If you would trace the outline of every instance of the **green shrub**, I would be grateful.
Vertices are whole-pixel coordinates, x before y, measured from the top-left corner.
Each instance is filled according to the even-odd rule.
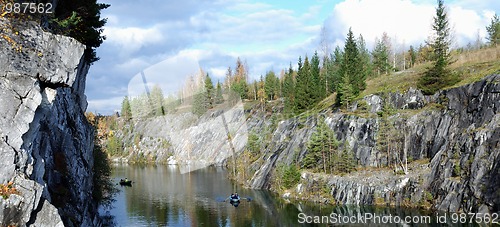
[[[460,176],[461,174],[461,170],[460,163],[455,163],[453,171],[453,176]]]
[[[300,181],[300,172],[298,168],[294,165],[287,165],[281,164],[281,165],[277,167],[277,180],[281,182],[283,187],[286,189],[290,188],[295,185]]]

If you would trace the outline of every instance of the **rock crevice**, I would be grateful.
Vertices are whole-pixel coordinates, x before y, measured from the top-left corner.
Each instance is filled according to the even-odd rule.
[[[2,52],[0,56],[0,111],[0,149],[2,156],[0,160],[0,183],[12,182],[19,193],[10,195],[6,199],[0,198],[0,224],[22,226],[26,225],[43,226],[90,226],[99,225],[97,207],[92,198],[93,130],[83,114],[87,106],[84,92],[85,86],[85,79],[89,66],[83,59],[84,46],[71,38],[45,32],[37,25],[29,24],[13,36],[15,40],[31,47],[18,52],[6,40],[0,39],[0,48]],[[9,21],[0,19],[0,24],[7,25]]]

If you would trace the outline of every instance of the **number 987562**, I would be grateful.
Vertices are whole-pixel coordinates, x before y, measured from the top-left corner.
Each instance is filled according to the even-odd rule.
[[[7,3],[2,6],[2,14],[10,13],[17,14],[49,14],[53,13],[53,8],[52,3]]]

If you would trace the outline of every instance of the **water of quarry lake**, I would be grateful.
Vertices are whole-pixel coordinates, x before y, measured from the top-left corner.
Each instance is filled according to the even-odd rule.
[[[365,225],[374,226],[442,226],[436,223],[436,214],[418,210],[382,207],[360,206],[330,206],[301,202],[288,202],[265,190],[258,190],[246,189],[232,183],[227,177],[226,169],[210,167],[182,174],[178,166],[159,165],[155,166],[123,165],[114,165],[113,178],[118,183],[120,179],[127,178],[133,181],[132,187],[118,185],[120,192],[116,195],[112,210],[104,211],[114,216],[114,225],[119,226],[324,226],[328,225],[359,226]],[[238,207],[234,207],[228,202],[222,201],[235,191],[242,197],[250,197],[251,201],[242,200]],[[388,224],[392,222],[403,222],[407,217],[419,222],[418,224]],[[452,218],[448,213],[445,218],[448,223],[452,223]],[[420,222],[427,222],[427,216],[433,224],[425,224]],[[439,214],[442,222],[444,214]],[[313,224],[318,221],[325,224]],[[365,219],[371,215],[372,219]]]

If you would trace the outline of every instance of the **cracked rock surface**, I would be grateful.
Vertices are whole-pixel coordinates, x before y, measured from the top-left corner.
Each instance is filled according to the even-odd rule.
[[[357,173],[340,176],[322,176],[320,181],[327,182],[332,197],[340,204],[375,204],[377,197],[385,203],[396,204],[430,202],[434,209],[452,212],[500,212],[500,75],[490,75],[480,81],[460,87],[442,91],[430,96],[424,96],[419,90],[411,89],[404,93],[390,93],[382,97],[378,95],[371,95],[364,98],[367,106],[365,115],[348,114],[333,110],[324,111],[316,116],[312,115],[303,120],[299,118],[288,119],[280,122],[269,145],[263,150],[261,159],[248,166],[256,173],[245,183],[252,188],[269,188],[274,168],[280,164],[291,165],[296,160],[301,160],[307,153],[307,142],[316,129],[318,116],[323,115],[328,126],[336,132],[336,136],[342,147],[345,143],[353,151],[358,165],[369,168],[387,165],[388,156],[387,152],[377,147],[377,136],[380,131],[380,119],[377,115],[385,103],[400,111],[389,118],[401,138],[400,156],[406,153],[408,158],[416,162],[406,175],[397,175],[389,171],[372,171],[365,174]],[[300,194],[303,188],[310,188],[318,182],[314,174],[306,174],[296,194]],[[424,165],[418,165],[419,160],[430,160]],[[249,129],[259,133],[259,127]]]
[[[21,29],[18,34],[9,34],[13,40],[24,47],[21,51],[17,50],[6,39],[0,39],[0,174],[0,183],[5,184],[11,181],[19,192],[4,199],[0,197],[0,225],[31,226],[94,226],[100,223],[97,214],[97,205],[92,201],[93,130],[84,115],[87,103],[84,93],[86,76],[89,66],[83,59],[84,46],[74,39],[45,32],[36,25],[29,24]],[[0,25],[9,26],[9,21],[0,18]]]

